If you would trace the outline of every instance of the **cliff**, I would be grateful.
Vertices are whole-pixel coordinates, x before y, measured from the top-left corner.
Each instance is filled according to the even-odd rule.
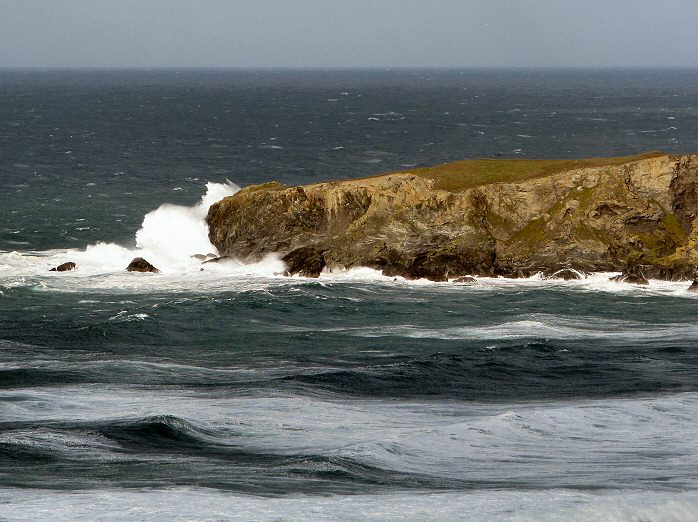
[[[367,178],[290,187],[275,183],[251,186],[212,205],[208,213],[209,238],[222,255],[252,262],[272,252],[281,254],[290,272],[316,277],[323,268],[363,266],[379,269],[386,275],[443,280],[468,274],[522,276],[541,271],[547,274],[566,267],[584,271],[621,271],[639,266],[649,278],[690,278],[698,261],[698,155],[674,157],[658,153],[632,157],[560,161],[516,160],[473,160]]]

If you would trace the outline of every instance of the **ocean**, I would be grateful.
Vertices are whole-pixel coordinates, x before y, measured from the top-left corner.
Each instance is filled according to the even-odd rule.
[[[309,279],[279,275],[284,267],[274,255],[256,264],[231,262],[202,265],[190,255],[214,253],[204,219],[209,205],[243,186],[275,180],[291,185],[356,177],[474,157],[561,158],[626,155],[656,150],[678,154],[698,151],[698,70],[492,70],[2,70],[0,78],[0,520],[337,520],[698,521],[698,295],[686,291],[688,283],[652,281],[648,287],[611,283],[605,273],[579,281],[485,278],[470,286],[388,278],[373,270],[357,268]],[[138,255],[160,268],[160,274],[128,273],[123,269]],[[75,272],[48,272],[66,260],[78,263]]]

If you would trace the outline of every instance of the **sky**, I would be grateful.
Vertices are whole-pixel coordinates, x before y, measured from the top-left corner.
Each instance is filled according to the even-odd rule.
[[[0,67],[262,67],[266,68],[425,67],[698,67],[698,0],[195,0],[0,0]]]

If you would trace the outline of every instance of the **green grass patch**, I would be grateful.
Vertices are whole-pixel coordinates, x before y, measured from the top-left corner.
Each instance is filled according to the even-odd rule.
[[[566,171],[582,168],[590,168],[620,165],[640,160],[663,156],[662,152],[652,152],[640,155],[604,158],[547,160],[513,159],[480,159],[464,160],[431,167],[413,169],[399,173],[409,173],[435,181],[435,188],[455,192],[483,185],[506,182],[518,182],[547,176]],[[394,172],[379,176],[398,173]]]

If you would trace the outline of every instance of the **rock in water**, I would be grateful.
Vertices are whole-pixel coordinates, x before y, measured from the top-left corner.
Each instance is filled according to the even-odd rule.
[[[453,283],[466,284],[472,284],[477,282],[475,278],[471,276],[465,276],[457,278],[453,282]]]
[[[220,259],[217,255],[212,253],[209,253],[205,255],[203,254],[195,254],[190,257],[193,259],[195,259],[203,262]]]
[[[698,292],[698,278],[695,278],[690,286],[689,285],[688,291],[691,292]]]
[[[160,272],[159,270],[142,257],[137,257],[132,260],[127,267],[126,270],[130,272],[149,272],[156,273]]]
[[[648,285],[649,282],[642,273],[631,273],[624,276],[622,281],[626,283],[640,285]]]
[[[571,280],[579,280],[584,279],[585,275],[577,271],[577,270],[565,268],[557,271],[546,277],[546,279]]]
[[[641,268],[635,265],[630,265],[619,275],[611,277],[610,280],[616,282],[620,282],[639,285],[648,285],[649,281],[642,272]]]
[[[56,267],[50,269],[50,271],[57,271],[59,272],[75,270],[77,267],[76,263],[72,262],[67,262],[62,264],[61,264]]]

